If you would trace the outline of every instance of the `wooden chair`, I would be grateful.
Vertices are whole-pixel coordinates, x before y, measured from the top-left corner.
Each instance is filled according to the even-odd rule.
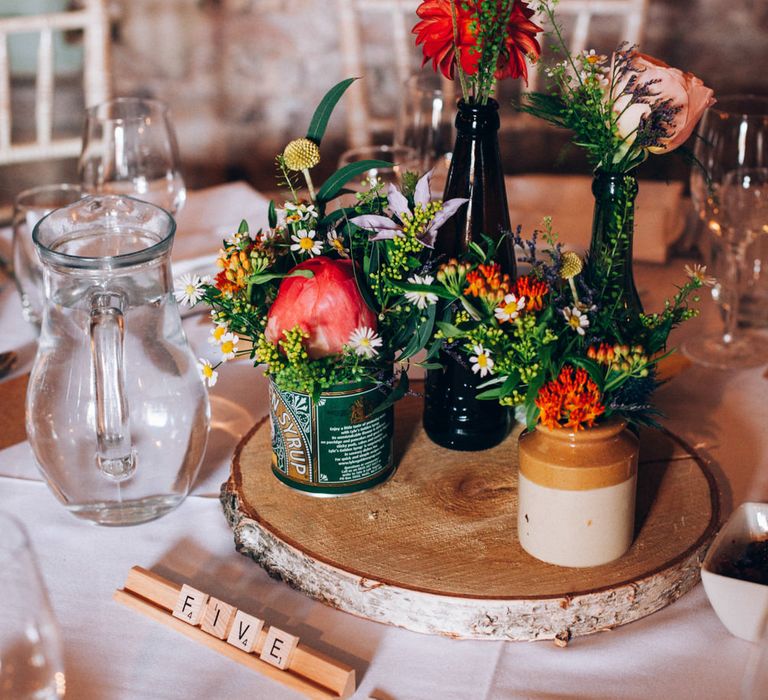
[[[386,35],[390,42],[395,78],[401,86],[420,64],[420,51],[415,46],[411,29],[417,20],[415,12],[420,0],[335,0],[339,19],[339,35],[344,75],[361,76],[367,74],[363,53],[363,28],[367,22],[375,21],[378,30]],[[586,49],[593,21],[606,18],[615,19],[616,44],[624,40],[632,44],[639,43],[649,0],[561,0],[558,6],[558,15],[567,26],[567,35],[571,52],[577,52]],[[393,131],[395,113],[383,117],[374,115],[371,108],[371,94],[364,80],[345,97],[347,108],[347,138],[350,148],[371,144],[378,134]],[[530,71],[528,90],[535,90],[539,84],[539,71],[535,65]],[[448,95],[455,93],[455,86],[452,81],[442,81]],[[513,115],[504,123],[525,121],[520,115]],[[512,81],[516,85],[511,89],[520,91],[519,81]]]
[[[55,137],[53,131],[53,116],[55,81],[54,48],[54,32],[81,32],[83,37],[83,88],[85,107],[107,100],[110,94],[108,46],[108,19],[104,0],[82,0],[82,8],[52,13],[0,17],[0,165],[79,156],[81,137]],[[39,38],[35,84],[34,128],[35,136],[33,141],[15,142],[12,137],[12,106],[13,88],[11,79],[8,40],[11,35],[37,33]]]

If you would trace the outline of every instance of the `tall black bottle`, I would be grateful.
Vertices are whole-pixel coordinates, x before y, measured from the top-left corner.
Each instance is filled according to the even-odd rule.
[[[457,136],[443,200],[459,197],[470,199],[467,205],[440,228],[434,252],[443,260],[457,256],[466,251],[469,243],[484,234],[497,240],[511,229],[498,141],[499,119],[497,102],[491,99],[484,106],[461,100],[456,119]],[[428,436],[437,444],[455,450],[483,450],[500,443],[508,434],[511,424],[510,410],[493,401],[482,401],[475,399],[478,384],[487,381],[472,373],[468,363],[443,353],[440,360],[444,369],[428,371],[425,390],[424,428]],[[516,271],[514,247],[508,236],[499,251],[499,261],[504,271],[514,279]]]

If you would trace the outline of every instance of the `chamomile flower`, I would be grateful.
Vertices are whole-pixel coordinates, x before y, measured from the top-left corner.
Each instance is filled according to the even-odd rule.
[[[291,250],[310,257],[313,257],[321,254],[321,242],[315,239],[316,231],[312,230],[300,229],[295,233],[290,236],[293,243],[290,247]]]
[[[211,331],[208,340],[209,344],[218,345],[222,342],[222,337],[226,334],[228,329],[226,324],[217,322],[214,327]]]
[[[526,298],[523,296],[517,297],[515,294],[511,293],[504,296],[502,303],[495,309],[495,317],[501,322],[510,321],[516,319],[520,313],[526,306]]]
[[[569,308],[565,308],[562,312],[567,324],[577,332],[581,336],[585,335],[585,330],[589,325],[589,319],[585,311],[583,311],[576,306]]]
[[[203,358],[200,357],[197,365],[199,373],[205,384],[209,387],[213,387],[216,383],[218,379],[218,373],[214,368],[211,362]]]
[[[351,335],[348,342],[349,347],[353,349],[355,353],[363,357],[370,358],[376,357],[379,354],[377,348],[383,344],[383,340],[372,328],[365,326],[361,326],[354,330]]]
[[[232,359],[236,356],[237,346],[240,337],[232,333],[228,332],[222,335],[218,346],[222,356],[222,361],[226,361]]]
[[[699,264],[694,264],[693,266],[685,265],[684,269],[687,275],[691,280],[695,280],[704,286],[713,287],[716,283],[716,279],[713,277],[706,274],[707,267]]]
[[[472,371],[479,374],[481,378],[489,374],[493,374],[494,361],[491,357],[491,352],[478,343],[473,348],[474,355],[470,356],[470,361],[472,365]]]
[[[349,256],[348,252],[344,246],[344,240],[334,228],[327,235],[327,241],[331,248],[337,252],[342,258],[348,258]]]
[[[414,305],[419,309],[424,309],[431,305],[435,304],[438,300],[438,296],[432,292],[418,291],[407,291],[405,295],[406,300]],[[412,284],[423,285],[427,286],[432,284],[434,280],[433,275],[427,275],[421,276],[417,275],[413,275],[406,280]]]
[[[180,276],[176,281],[174,291],[174,297],[178,303],[189,306],[193,306],[202,299],[204,292],[203,287],[206,281],[199,276],[187,273]]]

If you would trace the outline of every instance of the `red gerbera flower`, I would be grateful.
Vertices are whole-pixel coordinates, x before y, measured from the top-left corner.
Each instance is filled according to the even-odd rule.
[[[526,58],[534,62],[540,57],[541,51],[540,43],[536,40],[536,34],[544,30],[529,19],[535,14],[522,0],[515,0],[510,16],[507,30],[497,64],[495,75],[497,79],[522,77],[526,84],[528,76]]]
[[[418,8],[416,12],[421,21],[414,26],[412,32],[416,34],[416,45],[423,44],[423,65],[431,59],[435,71],[440,70],[449,80],[454,78],[455,54],[457,48],[462,67],[466,75],[476,74],[480,53],[477,47],[477,39],[473,22],[474,18],[471,12],[464,8],[462,2],[455,2],[457,16],[456,31],[458,41],[454,44],[454,27],[450,0],[424,0]]]
[[[453,4],[456,14],[455,36],[451,0],[423,0],[417,10],[417,14],[421,20],[413,28],[417,46],[421,43],[424,57],[422,65],[431,60],[435,71],[440,71],[445,77],[453,79],[457,52],[464,72],[468,77],[477,73],[482,51],[478,43],[478,14],[471,3],[455,0]],[[508,77],[522,77],[527,81],[526,56],[534,60],[539,57],[541,49],[535,35],[543,30],[529,19],[534,13],[523,0],[514,0],[498,60],[495,75],[497,79]]]

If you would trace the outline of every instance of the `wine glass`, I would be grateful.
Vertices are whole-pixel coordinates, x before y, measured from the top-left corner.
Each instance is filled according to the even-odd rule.
[[[14,276],[22,304],[22,312],[25,319],[39,329],[42,318],[43,300],[43,269],[32,242],[32,232],[38,221],[53,210],[77,201],[84,195],[79,185],[63,183],[35,187],[21,192],[14,198],[13,229],[13,266]]]
[[[416,149],[420,162],[420,170],[424,172],[434,168],[445,176],[449,168],[455,139],[455,95],[452,81],[443,81],[438,74],[430,71],[413,75],[406,82],[405,87],[396,122],[395,143]]]
[[[90,194],[118,194],[129,195],[162,207],[174,215],[180,211],[186,199],[186,191],[183,179],[179,171],[178,146],[166,104],[159,100],[129,97],[120,97],[89,108],[86,113],[82,148],[78,166],[82,187]]]
[[[691,178],[692,201],[699,216],[705,223],[707,234],[704,250],[710,270],[717,277],[712,292],[713,298],[720,306],[724,327],[722,332],[700,335],[684,344],[683,352],[699,364],[726,369],[730,368],[758,366],[768,362],[768,350],[763,343],[755,342],[750,334],[739,329],[739,311],[742,288],[750,267],[754,267],[754,251],[761,249],[763,236],[768,230],[768,98],[752,96],[725,97],[706,112],[700,123],[694,155],[704,168],[694,167]]]
[[[60,635],[27,535],[22,525],[8,515],[0,512],[0,601],[0,698],[13,698],[17,700],[50,700],[64,696],[65,686]]]

